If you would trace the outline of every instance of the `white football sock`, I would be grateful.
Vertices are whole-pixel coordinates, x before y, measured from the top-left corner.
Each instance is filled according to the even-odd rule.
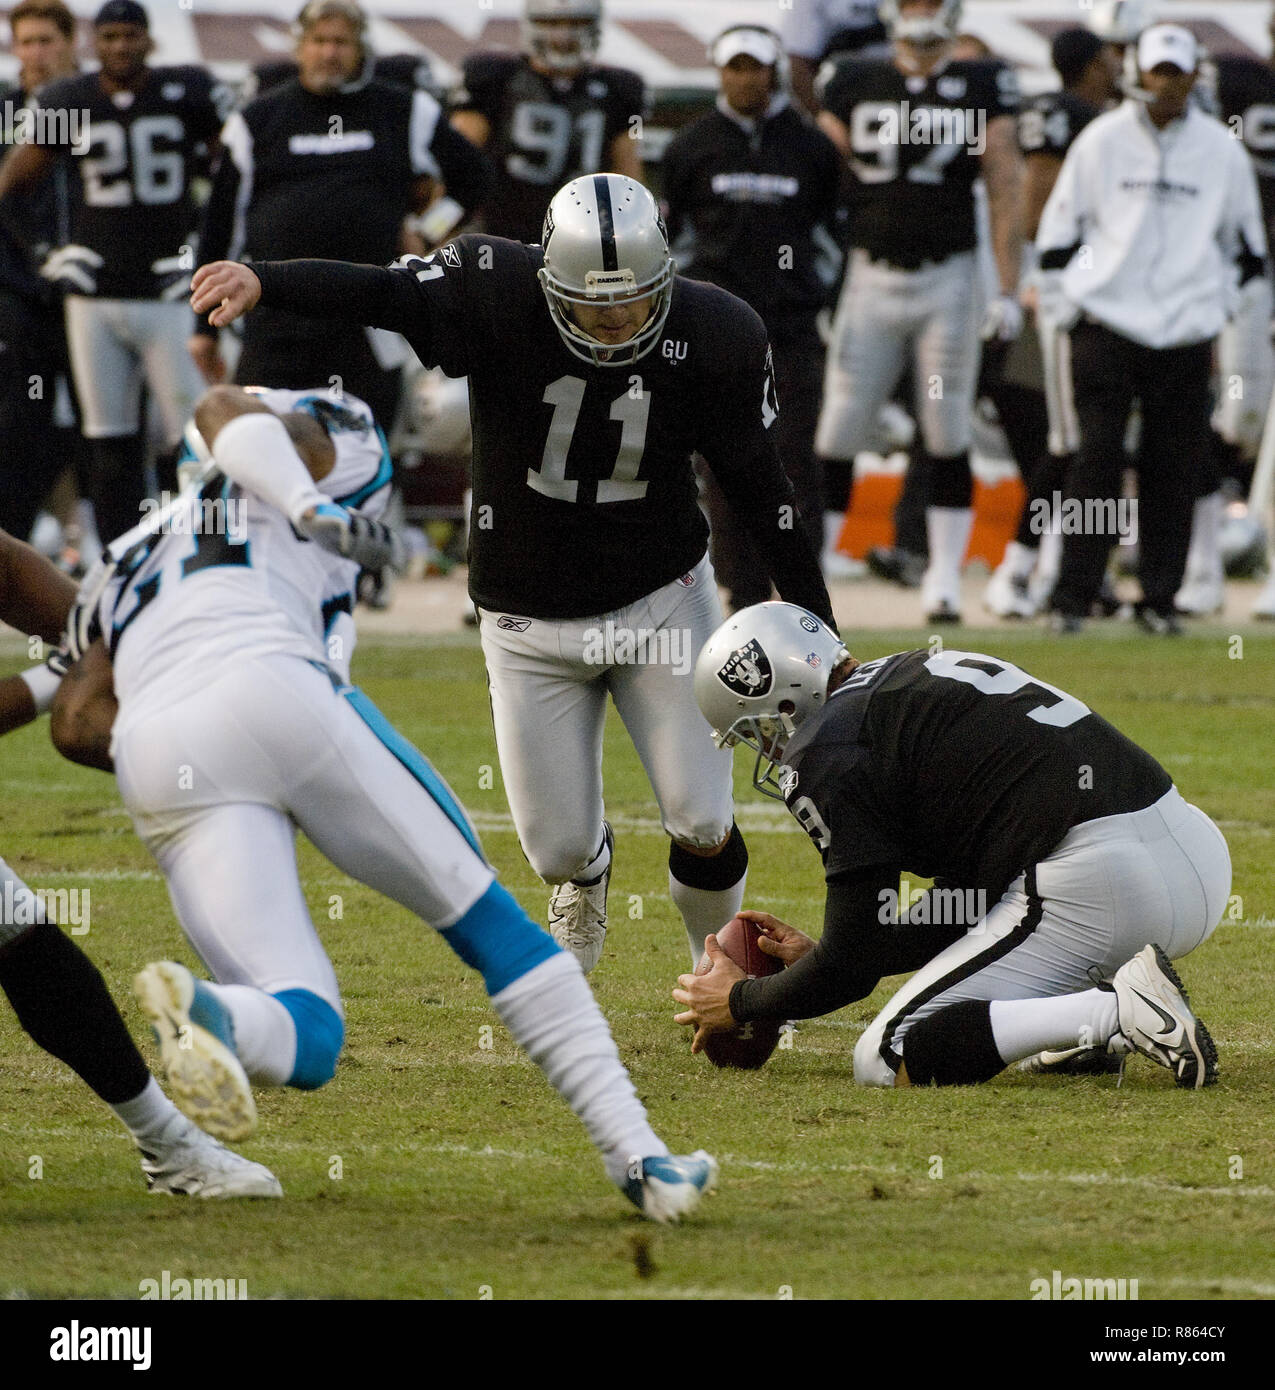
[[[670,895],[684,921],[694,969],[703,955],[705,937],[718,931],[739,912],[743,901],[747,876],[746,872],[737,883],[724,890],[712,890],[693,887],[679,881],[670,872],[669,885]]]
[[[311,508],[331,500],[316,485],[292,443],[282,420],[273,414],[254,412],[234,417],[217,434],[212,450],[216,463],[229,479],[281,511],[295,523]]]
[[[930,555],[929,564],[922,585],[924,601],[930,606],[944,601],[959,608],[961,587],[961,571],[975,516],[971,508],[943,508],[930,506],[926,510],[926,528]]]
[[[1118,1028],[1116,995],[1112,992],[1095,988],[1063,996],[1006,1001],[994,1001],[990,1004],[989,1017],[996,1048],[1007,1064],[1046,1050],[1065,1050],[1076,1047],[1105,1045]]]
[[[1009,542],[999,568],[1015,580],[1026,580],[1031,574],[1037,562],[1038,551],[1027,547],[1014,540]]]
[[[229,1012],[233,1021],[236,1053],[249,1079],[258,1086],[284,1086],[295,1068],[297,1040],[294,1020],[283,1004],[268,993],[250,986],[218,984],[210,981],[201,981],[202,986],[212,991]]]
[[[572,882],[586,886],[590,886],[597,882],[606,871],[611,862],[612,854],[604,833],[602,843],[598,853],[573,876]]]
[[[836,547],[845,521],[845,512],[825,511],[823,519],[824,529],[823,559],[826,561],[829,556],[842,554]]]
[[[668,1155],[669,1149],[655,1134],[617,1050],[608,1025],[575,959],[564,951],[551,956],[491,998],[492,1005],[516,1041],[535,1062],[585,1126],[593,1143],[601,1151],[610,1180],[623,1186],[631,1159]]]
[[[180,1113],[159,1086],[154,1077],[150,1077],[145,1088],[133,1099],[110,1107],[139,1145],[149,1140],[153,1142],[158,1139],[175,1118],[181,1118]]]
[[[1184,583],[1223,583],[1225,578],[1220,546],[1221,529],[1225,504],[1224,493],[1217,491],[1194,502],[1191,538],[1184,574]]]

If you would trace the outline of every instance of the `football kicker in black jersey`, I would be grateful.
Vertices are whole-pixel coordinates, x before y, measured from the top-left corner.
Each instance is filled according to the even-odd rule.
[[[638,363],[617,368],[590,365],[570,353],[550,315],[536,275],[543,259],[540,247],[469,234],[424,259],[406,257],[388,270],[318,261],[266,262],[255,265],[265,306],[394,329],[406,337],[424,363],[469,379],[474,430],[470,594],[481,608],[563,620],[616,610],[691,571],[706,552],[707,526],[699,507],[690,455],[701,452],[756,538],[782,594],[828,617],[828,602],[817,563],[791,511],[791,530],[782,519],[793,498],[769,431],[778,411],[765,329],[754,310],[716,286],[677,278],[663,336]]]

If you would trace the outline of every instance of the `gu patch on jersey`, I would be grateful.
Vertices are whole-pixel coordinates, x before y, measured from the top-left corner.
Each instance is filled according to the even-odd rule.
[[[752,639],[743,647],[736,650],[717,673],[718,679],[732,691],[743,696],[758,698],[768,694],[773,684],[773,671],[768,658],[756,639]]]

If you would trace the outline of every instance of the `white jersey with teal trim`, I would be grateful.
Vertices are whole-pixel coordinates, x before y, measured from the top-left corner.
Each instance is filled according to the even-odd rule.
[[[215,473],[208,481],[187,491],[161,532],[137,545],[103,594],[98,614],[112,657],[121,728],[192,692],[230,661],[273,653],[291,654],[328,667],[346,681],[354,642],[352,614],[358,567],[299,535],[284,514]],[[383,510],[389,491],[390,465],[384,439],[363,402],[329,392],[267,391],[258,394],[278,414],[297,409],[317,416],[336,446],[336,466],[319,484],[329,496],[375,515]]]

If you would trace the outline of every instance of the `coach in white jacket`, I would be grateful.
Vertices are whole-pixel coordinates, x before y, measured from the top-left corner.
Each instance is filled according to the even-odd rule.
[[[1059,630],[1077,630],[1097,595],[1121,518],[1116,505],[1124,463],[1123,443],[1133,399],[1141,403],[1143,428],[1138,464],[1142,599],[1137,618],[1149,632],[1177,633],[1173,602],[1185,568],[1196,480],[1209,450],[1211,344],[1236,306],[1239,284],[1263,270],[1265,238],[1257,186],[1244,147],[1224,126],[1188,101],[1196,77],[1197,49],[1191,32],[1170,24],[1146,29],[1138,43],[1139,93],[1095,120],[1075,140],[1042,215],[1037,240],[1042,273],[1042,312],[1071,329],[1071,368],[1081,447],[1065,488],[1084,524],[1084,534],[1064,534],[1062,567],[1054,598]]]

